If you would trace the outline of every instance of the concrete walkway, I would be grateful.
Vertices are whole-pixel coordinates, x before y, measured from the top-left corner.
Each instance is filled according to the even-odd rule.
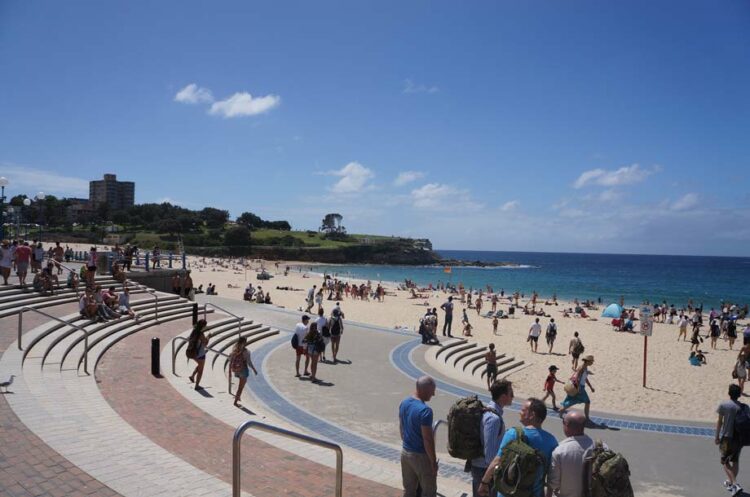
[[[398,444],[397,405],[413,388],[414,371],[429,373],[438,380],[438,396],[431,402],[436,419],[445,417],[450,406],[459,396],[471,393],[483,393],[472,386],[459,384],[429,366],[424,358],[424,348],[412,346],[416,335],[386,330],[367,325],[348,323],[343,340],[340,358],[352,364],[321,365],[319,376],[333,385],[317,386],[293,377],[293,355],[291,349],[282,345],[268,354],[266,368],[277,397],[264,399],[279,407],[280,415],[284,415],[285,402],[293,403],[320,420],[366,439],[374,440],[371,450],[380,451]],[[587,430],[592,437],[601,438],[629,459],[636,495],[700,497],[723,494],[721,482],[724,478],[718,462],[718,452],[712,440],[706,437],[707,424],[673,425],[653,420],[602,415],[610,422],[624,423],[622,428],[613,425]],[[291,330],[301,313],[235,301],[235,309],[282,330]],[[550,415],[544,426],[559,439],[564,438],[560,420]],[[683,430],[669,431],[643,428],[649,425],[684,426]],[[504,417],[508,426],[517,425],[517,413],[509,409]],[[389,356],[401,347],[407,359],[391,362]],[[350,437],[329,433],[338,443],[352,443]],[[443,465],[450,467],[461,463],[442,455]],[[444,439],[438,441],[438,448],[445,447]],[[222,305],[232,305],[228,299],[223,299]],[[406,365],[414,368],[411,373],[404,370]],[[257,387],[249,386],[257,396]]]

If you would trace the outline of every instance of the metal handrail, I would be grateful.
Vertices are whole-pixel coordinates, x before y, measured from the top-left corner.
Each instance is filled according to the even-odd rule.
[[[208,303],[204,303],[203,310],[203,316],[204,320],[206,319],[207,309],[209,305],[235,318],[238,324],[238,333],[241,333],[242,323],[245,317],[241,317],[217,305],[210,302],[206,302]]]
[[[175,341],[181,341],[188,342],[188,339],[184,337],[179,336],[173,338],[171,342],[172,344],[172,374],[177,376],[176,371],[176,354],[177,354]],[[228,393],[233,396],[232,389],[232,378],[231,373],[228,376]],[[206,349],[222,356],[229,358],[229,355],[217,350],[213,349],[207,346]]]
[[[144,289],[146,293],[150,294],[154,299],[155,317],[154,321],[158,323],[158,316],[159,300],[157,294],[156,296],[156,291],[139,283],[134,283],[135,287]],[[133,281],[126,279],[123,285],[125,285],[129,282]]]
[[[276,434],[287,438],[294,439],[317,446],[333,450],[336,452],[336,482],[335,497],[342,497],[343,487],[343,452],[340,445],[324,440],[291,431],[267,424],[256,421],[247,421],[238,426],[233,437],[233,460],[232,483],[233,497],[241,497],[241,440],[242,436],[247,429],[252,428],[269,433]]]
[[[443,424],[446,424],[447,426],[447,422],[441,418],[433,423],[432,429],[433,431],[433,439],[435,435],[436,435],[438,427]]]
[[[23,350],[22,345],[22,340],[23,314],[27,311],[32,311],[38,313],[58,322],[72,327],[84,333],[85,346],[84,355],[84,371],[88,376],[88,361],[87,361],[89,349],[89,332],[81,326],[75,324],[54,316],[38,309],[24,305],[20,310],[18,314],[19,319],[18,322],[18,346],[19,350]]]

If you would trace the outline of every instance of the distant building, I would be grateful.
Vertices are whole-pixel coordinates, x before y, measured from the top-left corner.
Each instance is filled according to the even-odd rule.
[[[84,223],[90,221],[93,216],[93,209],[88,199],[74,198],[69,198],[70,204],[66,211],[67,220],[71,223]]]
[[[134,205],[134,197],[135,183],[118,181],[115,174],[105,174],[103,180],[98,180],[90,181],[89,198],[89,202],[94,208],[101,204],[107,204],[113,210],[122,210],[130,208]]]

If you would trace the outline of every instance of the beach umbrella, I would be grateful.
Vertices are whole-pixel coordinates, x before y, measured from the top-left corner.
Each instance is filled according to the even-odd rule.
[[[601,316],[606,317],[618,319],[621,317],[623,310],[621,306],[615,303],[612,303],[604,309]]]

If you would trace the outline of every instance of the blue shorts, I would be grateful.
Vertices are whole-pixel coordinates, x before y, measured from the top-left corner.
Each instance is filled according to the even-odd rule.
[[[234,373],[235,377],[240,378],[245,378],[245,379],[249,377],[249,369],[246,365],[241,371],[237,372]]]

